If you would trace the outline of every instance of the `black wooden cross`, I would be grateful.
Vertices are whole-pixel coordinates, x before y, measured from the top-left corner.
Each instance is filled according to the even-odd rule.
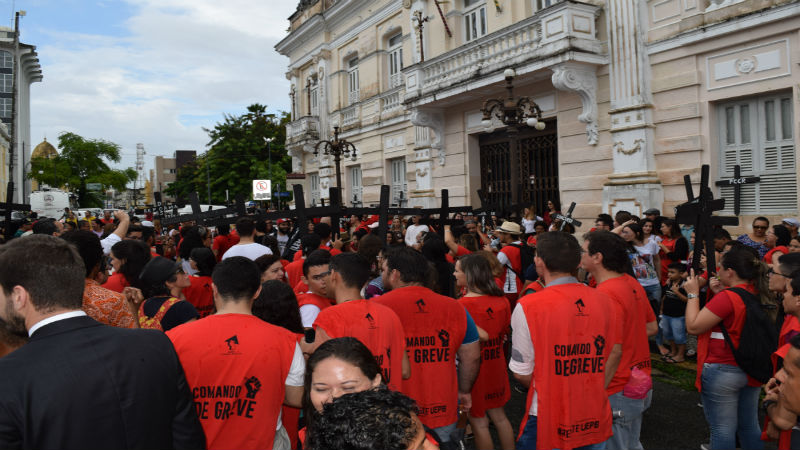
[[[572,202],[568,210],[566,215],[559,213],[553,216],[554,220],[560,220],[561,224],[559,230],[559,231],[563,231],[564,227],[569,223],[576,229],[582,225],[582,223],[576,219],[572,218],[572,214],[575,208],[576,204],[575,202]]]
[[[0,210],[4,211],[4,220],[5,237],[6,241],[10,240],[13,236],[12,223],[12,215],[13,211],[30,211],[31,209],[30,204],[17,204],[13,203],[14,184],[13,181],[9,181],[7,187],[7,197],[5,203],[0,203]]]
[[[481,203],[481,208],[477,210],[473,211],[474,216],[480,217],[482,230],[486,230],[487,217],[490,219],[492,215],[496,215],[498,210],[499,210],[499,206],[495,204],[490,204],[485,192],[481,188],[477,191],[479,199]]]
[[[677,223],[693,225],[695,233],[695,243],[692,261],[692,267],[696,274],[700,274],[700,262],[702,254],[703,242],[705,245],[707,266],[707,270],[711,275],[716,272],[715,250],[713,236],[714,226],[734,226],[739,224],[739,217],[714,216],[713,212],[725,209],[725,198],[715,199],[709,185],[709,175],[710,169],[708,165],[702,165],[701,170],[700,192],[698,197],[694,197],[689,174],[684,176],[684,181],[687,193],[688,202],[677,206],[675,212]]]
[[[198,194],[194,192],[189,195],[192,210],[192,214],[176,216],[162,219],[161,221],[162,225],[166,225],[183,222],[194,221],[199,225],[204,225],[208,221],[217,218],[226,216],[230,214],[240,217],[246,215],[246,207],[244,201],[244,196],[240,194],[236,196],[235,204],[221,209],[207,211],[203,212],[200,207]]]
[[[734,214],[738,217],[740,213],[741,193],[741,186],[745,184],[752,184],[760,182],[760,177],[741,177],[741,168],[738,164],[734,166],[734,175],[732,179],[720,180],[715,183],[718,186],[734,186]]]

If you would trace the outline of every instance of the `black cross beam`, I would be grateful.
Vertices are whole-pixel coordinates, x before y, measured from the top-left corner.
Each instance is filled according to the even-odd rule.
[[[480,217],[481,224],[483,230],[486,230],[486,226],[487,218],[489,218],[493,215],[496,215],[498,210],[500,209],[499,205],[495,204],[490,204],[485,192],[481,188],[477,191],[479,199],[481,203],[481,208],[473,211],[474,216]]]
[[[749,177],[741,177],[741,168],[738,164],[734,166],[734,176],[730,179],[720,180],[715,183],[718,186],[734,186],[734,214],[738,217],[740,214],[741,192],[741,186],[745,184],[754,184],[760,182],[760,177],[753,176]]]
[[[3,211],[5,236],[6,241],[10,240],[13,236],[13,232],[11,228],[13,211],[27,212],[31,210],[30,204],[16,204],[12,201],[14,190],[14,185],[13,181],[9,181],[7,185],[7,197],[5,203],[0,203],[0,211]]]
[[[199,225],[205,225],[207,221],[217,218],[232,215],[239,217],[246,215],[246,207],[244,201],[244,196],[240,194],[236,196],[235,204],[224,208],[216,210],[202,211],[199,202],[198,193],[194,192],[189,195],[192,210],[192,214],[176,216],[162,219],[162,225],[167,225],[184,222],[193,221]]]
[[[705,247],[707,262],[707,269],[710,274],[714,274],[716,270],[715,251],[713,237],[714,226],[734,226],[739,224],[739,217],[713,216],[714,212],[723,210],[725,206],[725,198],[715,199],[709,185],[709,175],[710,169],[708,165],[702,165],[701,172],[700,191],[698,197],[694,197],[692,189],[690,176],[686,175],[684,179],[688,200],[685,204],[678,205],[675,209],[676,223],[681,224],[693,225],[695,232],[695,244],[692,261],[692,267],[696,274],[700,274],[700,261],[702,253],[703,243]]]
[[[576,204],[575,202],[572,202],[568,210],[566,216],[560,213],[553,216],[554,220],[561,220],[559,231],[563,231],[564,227],[569,223],[576,229],[582,225],[582,223],[576,219],[572,218],[572,214],[575,208]]]
[[[341,202],[340,187],[329,187],[330,206],[334,208],[339,210],[331,215],[332,233],[332,237],[334,240],[338,238],[340,231],[340,218],[342,215],[342,207]]]

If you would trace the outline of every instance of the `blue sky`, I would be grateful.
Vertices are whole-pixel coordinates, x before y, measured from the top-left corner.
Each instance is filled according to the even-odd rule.
[[[227,114],[241,114],[252,103],[266,104],[271,112],[289,109],[289,84],[285,77],[288,59],[276,53],[273,46],[286,35],[289,15],[296,9],[296,0],[55,0],[0,0],[0,25],[13,26],[13,10],[25,10],[27,15],[20,19],[21,42],[36,45],[44,80],[31,86],[31,145],[37,145],[45,137],[55,145],[60,132],[70,131],[88,138],[106,139],[123,147],[123,167],[134,166],[136,143],[144,143],[146,167],[151,169],[155,155],[171,156],[177,149],[193,149],[203,153],[208,138],[202,127],[211,128]]]

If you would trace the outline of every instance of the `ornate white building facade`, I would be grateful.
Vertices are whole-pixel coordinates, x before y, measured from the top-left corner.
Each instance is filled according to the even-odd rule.
[[[345,203],[377,204],[380,184],[391,185],[393,204],[433,207],[442,188],[449,190],[451,205],[479,205],[479,189],[493,202],[507,202],[516,188],[521,198],[541,211],[548,199],[577,203],[576,217],[586,218],[623,209],[639,214],[653,206],[671,216],[672,208],[686,199],[682,176],[689,173],[697,184],[701,164],[710,164],[712,181],[730,178],[737,163],[745,175],[761,176],[761,182],[742,187],[743,224],[753,215],[782,216],[797,215],[797,112],[800,100],[800,2],[767,0],[612,0],[592,2],[561,0],[453,0],[443,4],[430,0],[303,0],[290,18],[290,33],[275,48],[289,58],[293,121],[287,126],[287,147],[293,157],[293,169],[304,186],[307,204],[319,204],[336,180],[332,158],[312,154],[316,141],[331,138],[334,125],[358,148],[358,157],[342,164]],[[482,123],[481,106],[486,99],[505,97],[504,69],[515,69],[514,96],[531,96],[542,110],[545,130],[523,127],[518,138],[519,159],[515,161],[505,126],[495,119],[488,129]],[[520,186],[510,186],[510,170],[520,170]],[[714,192],[732,200],[732,189],[714,187]]]

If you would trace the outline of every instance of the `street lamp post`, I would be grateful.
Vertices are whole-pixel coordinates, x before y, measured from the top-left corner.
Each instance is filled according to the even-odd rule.
[[[272,137],[265,137],[264,139],[267,145],[268,151],[268,159],[269,163],[268,167],[269,171],[269,177],[270,181],[272,179],[271,162],[271,142],[275,139]]]
[[[513,91],[513,80],[516,74],[513,69],[509,68],[504,71],[506,83],[507,96],[502,99],[489,99],[485,101],[481,110],[483,115],[481,124],[487,129],[491,127],[493,115],[506,125],[509,138],[511,174],[510,180],[511,188],[512,204],[519,217],[520,214],[521,190],[520,178],[523,163],[518,144],[518,136],[520,128],[523,124],[540,131],[545,128],[545,123],[541,119],[541,111],[539,106],[529,97],[514,98]]]
[[[354,162],[357,157],[357,151],[354,145],[344,139],[339,139],[339,126],[334,126],[334,140],[323,140],[317,143],[314,148],[314,155],[318,157],[321,146],[324,155],[333,155],[335,165],[337,186],[339,189],[339,204],[341,204],[341,189],[342,189],[340,164],[342,155],[346,158],[350,157]]]

